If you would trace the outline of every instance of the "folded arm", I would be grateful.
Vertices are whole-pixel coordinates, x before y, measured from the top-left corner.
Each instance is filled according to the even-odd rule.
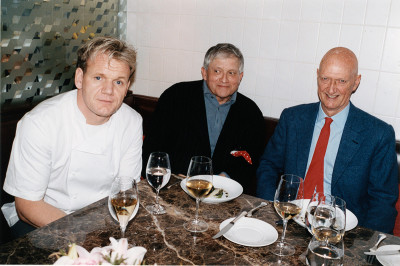
[[[4,190],[15,197],[15,204],[18,217],[23,221],[36,227],[40,227],[49,223],[66,215],[63,211],[43,201],[49,181],[51,165],[51,151],[49,143],[46,139],[50,139],[39,122],[27,115],[18,124],[6,177],[4,185]]]
[[[50,223],[60,218],[64,217],[67,214],[55,207],[47,203],[42,200],[36,201],[32,201],[24,199],[17,197],[15,197],[16,210],[20,219],[25,222],[33,226],[37,227],[41,227]]]

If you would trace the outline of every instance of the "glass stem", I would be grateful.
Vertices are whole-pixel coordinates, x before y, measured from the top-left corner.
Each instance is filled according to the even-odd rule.
[[[196,204],[195,219],[196,224],[198,221],[198,212],[200,200],[199,198],[196,198]]]
[[[126,227],[122,227],[121,225],[121,238],[125,238],[125,233]]]
[[[283,220],[283,229],[281,239],[281,243],[283,243],[285,238],[287,224],[288,220],[284,219]]]
[[[156,189],[156,207],[158,211],[160,209],[159,204],[159,190],[161,189]]]

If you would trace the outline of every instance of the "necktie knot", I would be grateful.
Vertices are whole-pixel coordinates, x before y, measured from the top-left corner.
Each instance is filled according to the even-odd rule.
[[[324,127],[325,125],[330,126],[330,125],[333,121],[333,119],[329,117],[325,117],[325,123]]]

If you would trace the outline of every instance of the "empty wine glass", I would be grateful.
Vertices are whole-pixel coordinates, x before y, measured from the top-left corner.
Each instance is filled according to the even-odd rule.
[[[128,223],[139,201],[138,194],[137,186],[135,181],[133,178],[125,177],[117,177],[112,184],[111,189],[109,196],[109,200],[113,208],[112,209],[119,222],[122,235],[122,239],[125,235],[125,231]]]
[[[186,184],[187,189],[192,196],[196,198],[196,206],[195,219],[189,221],[184,224],[185,229],[191,232],[202,232],[208,230],[208,225],[205,221],[198,219],[198,214],[199,204],[202,198],[204,198],[210,191],[212,187],[213,178],[212,163],[211,159],[207,157],[201,156],[195,156],[191,158],[191,159],[187,174]]]
[[[338,232],[338,237],[343,238],[345,233],[346,227],[346,202],[342,199],[338,197],[335,197],[335,221],[332,228]]]
[[[288,220],[294,217],[300,213],[302,209],[302,205],[304,196],[304,184],[302,178],[294,175],[286,174],[282,175],[274,197],[274,206],[276,210],[279,215],[283,220],[283,230],[281,240],[277,243],[272,251],[273,254],[280,256],[285,256],[294,254],[295,250],[293,246],[286,242],[285,241],[285,236],[287,224]]]
[[[159,192],[162,186],[164,178],[169,180],[171,173],[171,169],[169,157],[167,153],[163,152],[154,152],[150,154],[146,169],[146,178],[148,182],[156,191],[156,204],[147,206],[146,209],[153,214],[163,214],[166,212],[164,207],[159,204]]]
[[[344,247],[343,238],[338,241],[333,241],[333,242],[329,240],[325,241],[318,240],[314,235],[308,246],[306,257],[306,264],[312,266],[316,265],[333,266],[338,266],[343,265],[344,251]]]

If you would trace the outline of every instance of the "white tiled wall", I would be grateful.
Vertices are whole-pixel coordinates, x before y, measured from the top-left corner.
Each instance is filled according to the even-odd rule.
[[[361,85],[351,99],[355,105],[393,125],[396,132],[396,138],[400,140],[400,0],[128,0],[127,40],[136,47],[138,52],[138,63],[135,83],[132,88],[135,93],[158,97],[167,88],[175,82],[201,79],[200,70],[205,52],[210,47],[220,42],[231,42],[241,49],[245,58],[245,73],[239,91],[251,98],[258,104],[264,115],[278,118],[283,108],[298,104],[317,101],[316,86],[316,70],[323,54],[332,47],[344,46],[353,50],[359,59],[359,71],[362,75]]]

